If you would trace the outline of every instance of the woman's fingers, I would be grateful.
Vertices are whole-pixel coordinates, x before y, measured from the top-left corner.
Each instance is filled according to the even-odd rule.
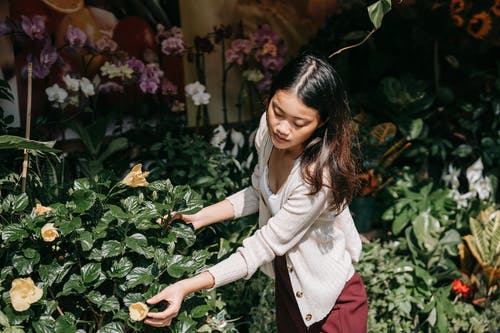
[[[183,214],[179,212],[172,212],[168,214],[161,217],[156,220],[157,223],[160,224],[170,223],[172,221],[179,219],[183,220],[184,218]]]

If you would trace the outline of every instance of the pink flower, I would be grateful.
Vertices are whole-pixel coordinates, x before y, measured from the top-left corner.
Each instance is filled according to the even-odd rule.
[[[255,45],[251,40],[247,39],[236,39],[232,41],[231,47],[236,51],[240,51],[247,55],[251,52]]]
[[[108,36],[107,35],[103,35],[98,41],[97,39],[96,46],[97,50],[104,52],[102,51],[112,52],[116,51],[117,47],[118,46],[116,42]]]
[[[45,28],[45,23],[43,17],[39,15],[35,15],[32,20],[29,17],[22,15],[22,19],[21,26],[23,31],[32,39],[36,39],[41,40],[44,38]]]
[[[85,33],[81,30],[79,28],[75,28],[71,25],[69,25],[66,34],[66,39],[71,47],[83,47],[87,41],[87,37]]]
[[[261,60],[262,65],[265,70],[269,70],[277,72],[281,69],[284,63],[284,59],[282,57],[264,56]]]
[[[182,55],[185,51],[185,47],[184,42],[182,39],[175,37],[170,37],[165,39],[164,39],[161,44],[162,52],[167,55]]]
[[[238,52],[233,49],[230,49],[225,52],[226,61],[228,64],[233,63],[237,63],[238,65],[242,65],[244,57],[242,53]]]
[[[156,93],[160,85],[160,81],[163,76],[163,72],[156,63],[152,63],[147,65],[141,75],[139,82],[139,87],[144,93],[148,93],[152,94]]]
[[[165,78],[166,79],[163,79],[161,87],[162,89],[162,95],[167,95],[174,96],[178,94],[178,89],[176,85],[174,84],[169,80]]]
[[[131,58],[126,61],[126,65],[130,68],[133,69],[134,72],[139,74],[142,73],[145,67],[144,63],[140,60],[135,58]]]

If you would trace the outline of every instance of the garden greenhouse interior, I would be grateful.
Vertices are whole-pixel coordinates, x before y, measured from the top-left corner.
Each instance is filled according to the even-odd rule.
[[[395,332],[500,332],[500,188],[500,0],[120,0],[0,0],[0,333],[245,332]],[[339,314],[350,276],[360,277],[364,298],[363,329],[346,328],[358,317]],[[338,92],[320,85],[315,70],[332,67]],[[315,59],[311,65],[285,83],[297,59]],[[290,294],[298,316],[284,313],[284,290]],[[322,107],[315,105],[307,89],[318,92]],[[180,301],[169,294],[177,286],[184,288]],[[339,246],[347,262],[336,258]],[[284,198],[276,209],[272,198]],[[338,260],[325,276],[330,260]],[[308,259],[313,246],[317,259]],[[345,329],[326,329],[328,323]]]

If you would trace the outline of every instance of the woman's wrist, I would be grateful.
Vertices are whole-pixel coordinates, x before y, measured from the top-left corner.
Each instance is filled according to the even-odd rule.
[[[205,289],[211,289],[215,284],[215,280],[212,274],[208,270],[190,278],[179,281],[174,284],[180,289],[185,297],[191,293],[194,292]]]

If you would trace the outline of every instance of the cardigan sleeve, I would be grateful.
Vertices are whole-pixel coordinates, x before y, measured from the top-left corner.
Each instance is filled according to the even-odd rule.
[[[252,214],[258,211],[259,205],[260,190],[259,189],[260,173],[261,155],[262,147],[268,137],[268,132],[266,118],[266,112],[261,117],[255,138],[255,143],[258,159],[259,160],[254,169],[251,179],[251,185],[236,193],[225,198],[232,204],[234,211],[235,218],[238,218]]]
[[[336,223],[340,230],[344,233],[346,241],[346,249],[349,253],[352,259],[352,263],[357,263],[360,259],[362,248],[362,243],[360,237],[353,220],[353,219],[348,206],[336,217]]]
[[[260,266],[271,261],[277,256],[283,255],[300,241],[310,227],[322,213],[327,205],[327,190],[325,189],[313,195],[310,194],[310,186],[302,182],[292,192],[276,215],[269,219],[267,224],[258,229],[252,236],[244,240],[242,246],[233,254],[227,259],[208,269],[215,279],[215,287],[221,286],[242,278],[250,278]]]

